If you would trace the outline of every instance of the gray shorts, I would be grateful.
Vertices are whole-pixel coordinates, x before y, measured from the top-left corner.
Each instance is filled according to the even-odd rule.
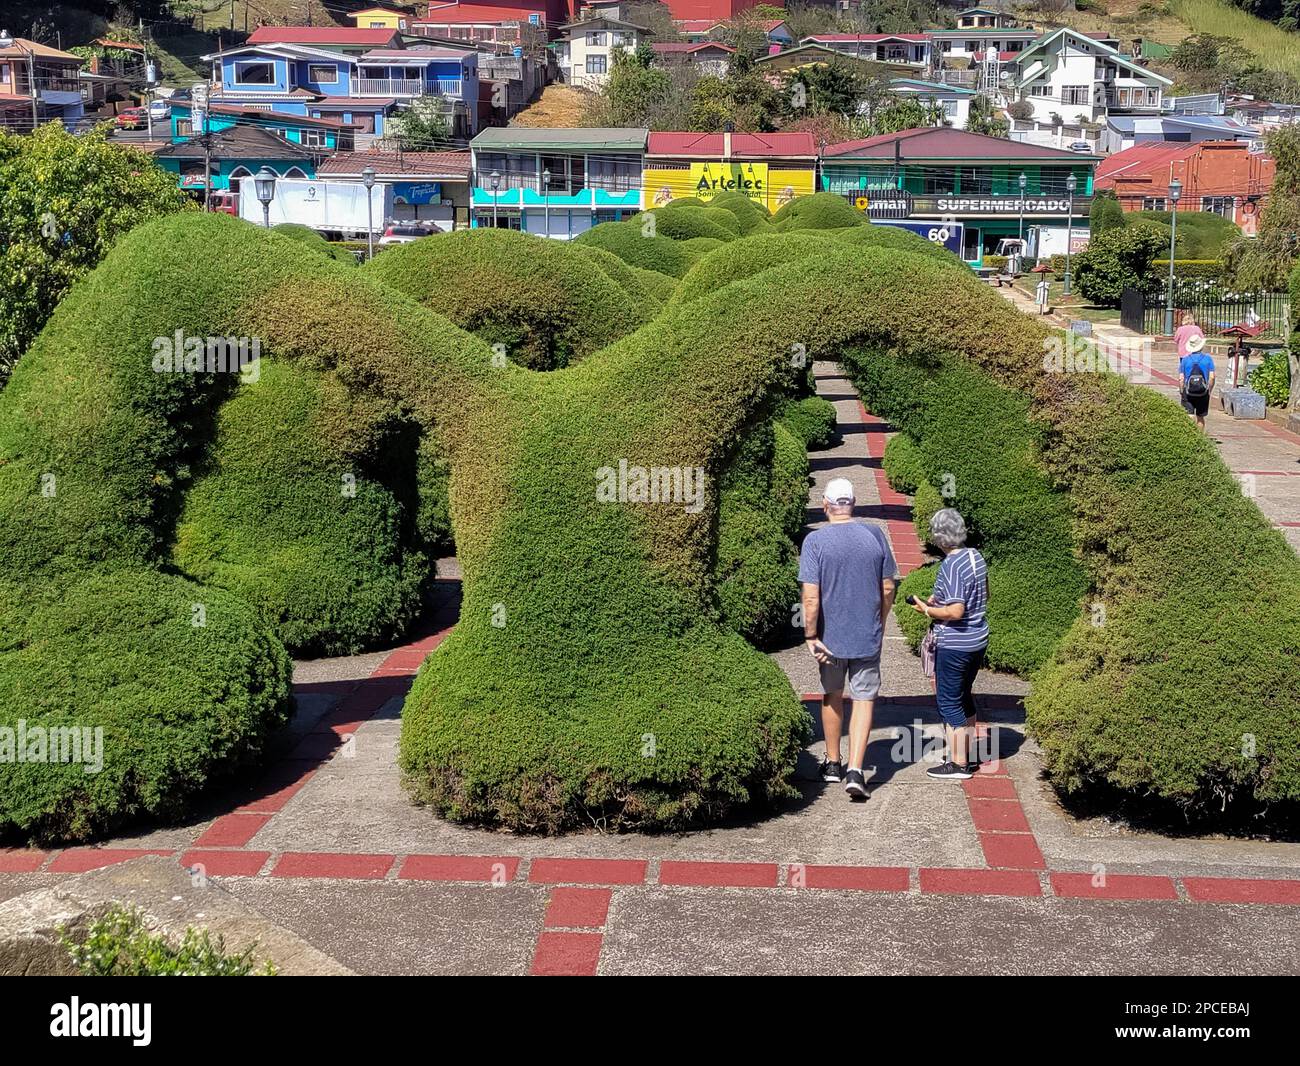
[[[860,700],[873,700],[878,694],[881,685],[880,660],[878,656],[873,658],[848,658],[832,657],[829,662],[818,664],[821,684],[824,693],[835,694],[847,691],[850,698]]]

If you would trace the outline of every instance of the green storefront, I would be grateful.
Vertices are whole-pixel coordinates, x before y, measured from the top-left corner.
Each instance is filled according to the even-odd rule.
[[[958,223],[962,226],[961,256],[974,266],[981,266],[985,255],[993,253],[1002,239],[1025,236],[1043,256],[1064,250],[1069,232],[1074,251],[1086,240],[1088,210],[1091,202],[1095,156],[975,134],[946,127],[907,130],[825,147],[821,162],[820,189],[840,194],[874,218],[906,219],[915,222]],[[1068,181],[1073,175],[1075,188],[1071,196]],[[1073,226],[1067,228],[1073,206]]]

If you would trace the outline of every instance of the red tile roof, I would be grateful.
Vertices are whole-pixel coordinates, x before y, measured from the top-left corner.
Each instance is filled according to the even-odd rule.
[[[398,32],[391,29],[365,29],[353,27],[300,27],[263,26],[257,28],[248,38],[248,44],[270,44],[275,43],[308,45],[319,44],[349,45],[378,47],[388,44]]]
[[[473,23],[500,23],[510,21],[527,21],[530,14],[540,16],[542,22],[546,22],[546,3],[515,5],[510,4],[464,3],[431,4],[425,18],[418,21],[423,25],[431,25]]]
[[[655,52],[663,54],[672,53],[687,53],[710,49],[720,49],[733,54],[735,49],[719,42],[710,41],[693,43],[681,42],[660,42],[652,43],[651,47]]]
[[[359,175],[365,166],[372,166],[380,180],[392,177],[437,177],[449,180],[468,180],[471,163],[470,152],[409,152],[355,151],[337,153],[321,162],[316,173],[321,176]]]
[[[731,135],[731,156],[741,158],[768,158],[815,157],[814,135],[810,132],[785,132],[781,133],[735,133]],[[648,139],[647,156],[673,156],[697,159],[722,158],[725,134],[719,133],[672,132],[651,132]]]
[[[825,157],[844,157],[892,160],[895,156],[895,143],[898,142],[898,157],[905,161],[928,160],[999,159],[1065,161],[1070,158],[1076,163],[1086,163],[1091,157],[1086,154],[1072,152],[972,133],[948,127],[926,127],[906,130],[827,146],[823,153]]]
[[[1202,142],[1145,142],[1109,156],[1099,164],[1094,176],[1094,187],[1099,188],[1111,187],[1118,177],[1137,177],[1185,159],[1196,152]]]

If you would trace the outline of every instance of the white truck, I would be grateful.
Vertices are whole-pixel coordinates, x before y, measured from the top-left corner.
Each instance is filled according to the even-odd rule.
[[[364,238],[369,227],[377,236],[383,233],[386,221],[394,216],[392,184],[377,183],[369,190],[371,211],[367,212],[367,190],[362,183],[279,178],[275,182],[273,197],[269,204],[269,221],[272,226],[283,223],[297,223],[310,227],[330,239]],[[257,197],[254,179],[250,176],[239,181],[239,217],[259,225],[264,223],[264,207]]]

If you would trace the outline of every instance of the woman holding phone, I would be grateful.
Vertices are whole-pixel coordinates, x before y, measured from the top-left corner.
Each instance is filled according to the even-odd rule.
[[[929,540],[945,553],[931,597],[924,601],[909,596],[907,603],[932,620],[936,643],[934,664],[936,701],[946,727],[947,757],[942,765],[928,769],[927,776],[943,780],[966,780],[979,770],[976,749],[976,707],[971,689],[984,660],[989,637],[986,615],[988,599],[987,567],[980,551],[965,546],[968,534],[964,520],[956,509],[946,508],[934,513],[929,524]]]

